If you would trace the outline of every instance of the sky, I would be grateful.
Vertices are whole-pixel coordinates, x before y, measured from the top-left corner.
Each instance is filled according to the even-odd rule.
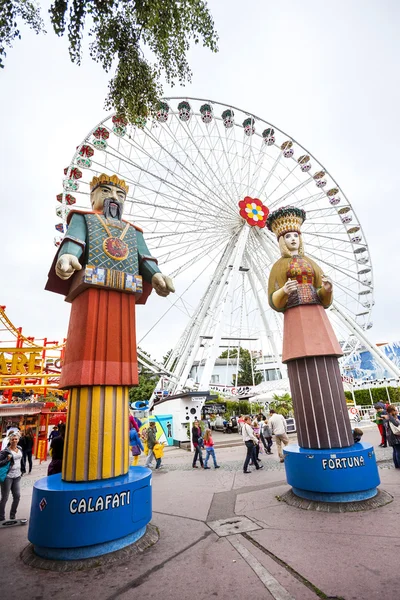
[[[189,58],[193,73],[192,83],[184,87],[164,88],[165,95],[207,98],[240,107],[274,124],[297,140],[324,164],[346,194],[362,225],[369,247],[374,270],[375,306],[372,314],[374,325],[368,334],[373,342],[400,340],[400,321],[398,317],[400,280],[395,269],[399,244],[399,123],[400,87],[398,71],[400,43],[398,32],[400,5],[396,0],[339,0],[330,3],[313,0],[276,2],[269,0],[252,0],[245,4],[239,0],[213,0],[208,3],[219,35],[219,54],[197,46],[190,51]],[[8,317],[28,335],[57,340],[66,337],[70,307],[60,296],[43,291],[54,253],[55,196],[61,191],[63,169],[70,161],[76,147],[92,127],[106,115],[104,104],[109,76],[86,54],[80,67],[70,64],[66,39],[56,37],[47,21],[48,35],[39,37],[22,26],[22,39],[9,49],[5,67],[0,74],[1,143],[0,150],[1,193],[0,210],[1,267],[0,304],[6,305]],[[161,326],[141,345],[158,359],[174,344],[185,323],[183,314],[174,321],[174,334]],[[152,298],[139,315],[139,320],[156,322],[161,310],[157,304],[162,299]],[[49,3],[42,2],[44,19]]]

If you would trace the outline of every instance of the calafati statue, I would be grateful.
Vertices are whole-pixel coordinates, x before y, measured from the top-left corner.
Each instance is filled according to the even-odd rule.
[[[269,304],[275,310],[284,313],[284,332],[282,360],[287,366],[297,425],[299,446],[305,448],[325,449],[330,448],[342,448],[352,446],[353,440],[338,362],[338,357],[343,355],[325,310],[332,303],[333,291],[332,282],[315,262],[304,254],[301,227],[306,218],[304,210],[293,207],[286,207],[275,211],[268,216],[267,226],[277,237],[282,257],[273,265],[269,279]]]
[[[65,356],[59,387],[70,390],[66,437],[62,476],[65,481],[88,481],[105,479],[127,473],[129,466],[128,413],[128,388],[138,383],[135,316],[135,303],[144,304],[153,288],[162,297],[174,291],[172,280],[160,272],[155,258],[151,256],[140,228],[122,219],[124,201],[129,187],[115,175],[101,174],[90,183],[92,211],[71,211],[68,216],[68,229],[53,263],[46,289],[63,294],[72,305]]]

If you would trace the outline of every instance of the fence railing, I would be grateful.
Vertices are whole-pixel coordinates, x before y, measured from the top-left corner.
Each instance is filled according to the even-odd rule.
[[[375,420],[377,412],[374,407],[370,406],[359,406],[348,406],[348,409],[351,422],[355,423],[359,423],[360,425],[372,423]],[[400,403],[393,403],[392,405],[397,407],[400,412]]]

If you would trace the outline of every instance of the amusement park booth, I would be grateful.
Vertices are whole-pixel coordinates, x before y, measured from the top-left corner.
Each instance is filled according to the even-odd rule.
[[[205,392],[197,391],[192,391],[164,397],[155,401],[152,413],[156,417],[160,417],[167,414],[172,416],[172,433],[174,445],[180,446],[182,442],[189,442],[187,426],[196,420],[201,420],[202,416],[202,408],[206,400],[216,400],[217,396],[212,396],[209,391]]]
[[[35,453],[37,444],[36,442],[39,436],[40,430],[41,413],[45,403],[36,402],[34,403],[24,403],[18,404],[14,403],[10,404],[0,404],[0,426],[1,438],[2,440],[6,432],[9,427],[18,427],[22,434],[31,429],[35,439],[34,453]]]
[[[6,432],[9,427],[18,427],[22,435],[25,434],[27,430],[31,430],[34,437],[34,443],[33,452],[34,456],[42,461],[47,459],[47,444],[49,428],[53,425],[57,425],[61,422],[65,423],[66,417],[66,412],[55,412],[47,405],[50,403],[37,402],[32,403],[22,403],[0,404],[0,429],[1,439],[4,439]]]

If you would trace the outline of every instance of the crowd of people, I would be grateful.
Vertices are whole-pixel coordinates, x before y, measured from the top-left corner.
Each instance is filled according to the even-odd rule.
[[[0,454],[0,482],[1,486],[0,521],[5,521],[5,508],[11,493],[12,501],[10,511],[10,519],[15,520],[20,497],[20,478],[27,472],[32,473],[32,455],[34,443],[34,436],[30,428],[22,435],[18,428],[12,426],[2,442]],[[274,438],[280,462],[284,462],[283,447],[289,443],[286,418],[270,409],[268,420],[261,412],[255,417],[241,415],[237,420],[238,429],[246,449],[243,473],[251,474],[250,465],[257,470],[262,469],[260,454],[272,455],[273,438]],[[165,445],[157,439],[156,423],[151,420],[147,428],[143,428],[140,420],[130,415],[129,420],[130,433],[129,440],[132,457],[132,466],[138,466],[141,453],[147,456],[144,466],[151,468],[154,459],[156,470],[161,468]],[[393,447],[393,461],[396,469],[400,469],[400,421],[397,408],[393,405],[378,403],[375,407],[377,412],[376,421],[381,437],[380,447]],[[215,469],[219,469],[211,430],[208,426],[203,432],[201,421],[195,420],[191,430],[191,438],[194,449],[192,468],[198,469],[198,461],[201,468],[210,469],[210,458]],[[61,423],[54,427],[48,438],[50,444],[49,449],[51,460],[48,467],[48,476],[60,473],[62,469],[62,464],[65,430],[65,425]],[[364,431],[356,427],[353,431],[354,443],[360,442]]]
[[[241,415],[237,420],[238,426],[238,430],[241,435],[246,448],[246,456],[242,471],[246,474],[250,473],[249,466],[254,466],[256,470],[262,468],[260,454],[272,455],[273,436],[275,436],[275,440],[280,461],[284,461],[282,446],[286,446],[289,442],[287,434],[287,423],[285,418],[271,409],[269,419],[267,419],[261,412],[255,417],[245,416]],[[196,462],[199,462],[201,468],[207,469],[209,458],[213,457],[214,468],[219,468],[217,462],[211,428],[206,428],[204,434],[200,423],[197,419],[193,424],[191,432],[192,441],[194,448],[194,452],[192,464],[192,468],[199,468]],[[203,459],[203,450],[205,450],[205,459]]]
[[[384,448],[389,445],[393,450],[393,462],[396,469],[400,469],[400,422],[397,408],[394,405],[386,404],[380,402],[375,404],[376,416],[375,423],[377,424],[381,437],[381,442],[379,446]]]

